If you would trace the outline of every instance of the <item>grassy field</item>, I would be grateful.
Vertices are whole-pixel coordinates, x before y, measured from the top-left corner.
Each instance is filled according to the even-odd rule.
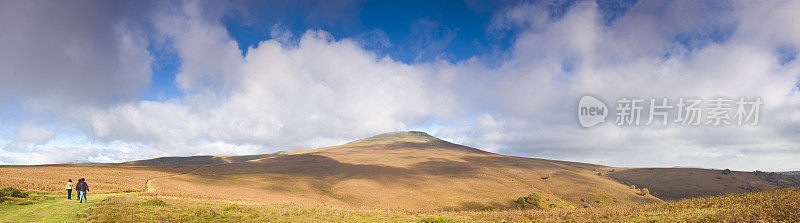
[[[454,222],[475,221],[470,217],[447,214],[414,214],[402,212],[375,210],[302,207],[292,206],[214,201],[210,200],[181,198],[162,196],[138,195],[121,196],[111,197],[91,207],[83,215],[80,221],[95,222],[248,222],[427,222]]]
[[[11,186],[24,189],[28,191],[39,193],[61,193],[65,192],[65,185],[68,179],[72,179],[74,185],[79,178],[85,178],[89,184],[91,191],[98,193],[111,193],[141,191],[145,189],[145,182],[151,178],[185,172],[197,167],[197,165],[165,166],[156,167],[121,165],[123,164],[64,164],[58,165],[18,166],[0,166],[0,187],[4,187]]]
[[[698,198],[647,205],[619,206],[596,208],[582,208],[547,210],[464,211],[456,212],[432,212],[426,213],[377,210],[331,208],[321,208],[229,202],[145,195],[129,195],[110,197],[92,206],[81,215],[80,221],[95,222],[278,222],[795,222],[800,219],[800,188],[783,189],[741,194],[726,195],[718,197]]]
[[[75,193],[72,200],[66,199],[66,194],[51,194],[45,195],[33,194],[30,198],[26,199],[20,204],[14,204],[11,202],[6,202],[0,203],[0,222],[71,222],[76,220],[80,215],[76,214],[85,212],[89,206],[93,205],[110,196],[121,195],[117,193],[113,194],[97,194],[89,193],[87,196],[87,203],[78,203]]]
[[[800,187],[790,188],[740,194],[732,194],[715,197],[693,198],[648,205],[620,206],[586,209],[569,209],[548,211],[536,210],[517,210],[490,212],[463,212],[458,215],[468,216],[484,220],[516,222],[795,222],[800,221]]]

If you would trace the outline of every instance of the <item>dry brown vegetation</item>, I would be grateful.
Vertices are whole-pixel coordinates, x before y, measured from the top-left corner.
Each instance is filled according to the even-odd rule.
[[[772,216],[795,216],[782,211],[796,209],[797,202],[784,200],[797,198],[797,189],[743,196],[735,195],[716,198],[704,198],[665,203],[650,194],[671,199],[747,191],[724,190],[731,187],[741,189],[740,185],[754,185],[769,189],[769,180],[777,181],[773,175],[757,176],[751,173],[688,169],[646,169],[614,168],[590,164],[498,155],[437,139],[424,133],[410,132],[384,134],[338,146],[310,150],[246,156],[226,156],[169,157],[118,164],[88,164],[21,166],[0,166],[0,186],[12,186],[35,192],[62,193],[66,179],[87,178],[93,193],[143,191],[148,179],[167,176],[153,181],[154,191],[143,193],[147,196],[166,200],[166,205],[137,205],[138,213],[159,209],[178,211],[167,216],[153,216],[149,219],[191,219],[208,214],[205,209],[213,210],[231,218],[210,215],[213,220],[241,219],[250,216],[268,216],[276,213],[281,214],[320,216],[310,210],[337,215],[367,215],[372,219],[384,219],[386,213],[405,222],[430,219],[413,213],[431,213],[431,220],[452,219],[439,213],[453,213],[467,218],[457,217],[458,221],[620,221],[734,219],[769,219],[757,213],[768,213]],[[270,207],[269,211],[253,210],[241,214],[192,202],[210,200],[217,202],[251,202]],[[128,205],[141,203],[141,195],[113,197],[109,202],[125,209]],[[109,217],[117,214],[97,210],[96,215]],[[368,210],[383,210],[374,217]],[[756,212],[748,211],[743,207],[756,208]],[[768,199],[764,203],[751,199]]]
[[[786,187],[787,185],[779,185],[770,181],[770,178],[762,177],[755,173],[751,172],[745,172],[690,168],[637,168],[633,169],[623,169],[608,174],[618,181],[626,184],[649,189],[650,194],[665,200],[676,200],[686,198],[713,196],[736,193],[742,193],[773,189]],[[794,185],[790,182],[786,181],[789,186],[800,186],[800,184]],[[772,180],[778,182],[783,182],[785,181]]]
[[[800,188],[784,189],[716,197],[698,198],[644,205],[612,206],[597,208],[554,209],[548,210],[522,210],[438,212],[425,213],[378,210],[329,208],[318,208],[236,202],[227,202],[177,197],[141,195],[127,195],[111,197],[90,208],[87,213],[81,214],[79,221],[98,222],[282,222],[796,222],[800,217]]]
[[[263,202],[278,204],[307,206],[371,208],[410,211],[477,210],[488,206],[499,209],[515,208],[517,198],[534,193],[541,195],[543,208],[597,207],[620,204],[646,204],[660,201],[652,196],[638,196],[636,192],[606,177],[597,175],[597,170],[608,167],[588,164],[506,156],[490,153],[440,140],[423,133],[413,133],[384,134],[338,146],[305,151],[284,152],[277,156],[241,162],[224,163],[208,166],[188,175],[157,180],[154,184],[162,195]]]
[[[475,222],[472,218],[447,214],[434,214],[410,213],[391,211],[356,209],[342,209],[256,204],[257,203],[226,202],[178,197],[128,195],[109,197],[91,208],[85,213],[81,213],[77,221],[84,222],[436,222],[440,223],[453,222]]]
[[[189,166],[175,166],[154,168],[150,167],[122,165],[118,164],[66,164],[60,165],[18,166],[0,166],[0,187],[6,187],[10,186],[40,193],[63,193],[67,179],[73,179],[73,186],[79,178],[85,178],[89,182],[90,190],[94,193],[137,191],[144,190],[147,179],[151,178],[180,172],[193,167]]]
[[[471,211],[467,212],[453,212],[452,215],[468,216],[478,219],[490,221],[523,222],[797,222],[800,218],[800,187],[741,194],[733,194],[716,197],[695,198],[645,205],[617,206],[587,209],[530,210],[510,210],[490,212]]]

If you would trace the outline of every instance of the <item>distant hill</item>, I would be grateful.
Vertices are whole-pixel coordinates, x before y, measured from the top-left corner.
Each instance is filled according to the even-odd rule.
[[[156,166],[179,165],[198,165],[221,164],[226,163],[241,162],[274,156],[277,154],[263,154],[261,155],[228,156],[201,156],[179,157],[161,157],[152,159],[132,161],[126,162],[122,164],[148,166]]]
[[[542,199],[536,208],[596,207],[620,204],[645,204],[659,202],[656,197],[637,195],[637,191],[604,176],[611,168],[592,164],[507,156],[492,153],[438,139],[423,132],[395,132],[382,134],[341,145],[310,150],[292,151],[261,155],[220,157],[208,156],[179,158],[171,157],[128,162],[127,165],[169,165],[200,164],[209,165],[187,175],[161,179],[153,183],[160,194],[310,206],[357,207],[416,211],[435,210],[459,210],[478,209],[488,206],[499,208],[516,208],[521,205],[514,201],[534,193]]]
[[[725,194],[750,192],[781,188],[800,186],[800,176],[795,177],[782,175],[775,173],[730,171],[694,168],[630,168],[613,172],[609,175],[616,180],[627,185],[649,188],[651,194],[665,200],[674,200],[686,198],[713,196]]]
[[[800,171],[788,171],[784,172],[780,172],[781,174],[786,175],[800,175]]]

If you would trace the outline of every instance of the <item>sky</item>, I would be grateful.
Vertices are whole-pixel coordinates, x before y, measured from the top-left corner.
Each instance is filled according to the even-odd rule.
[[[39,164],[89,162],[117,162],[166,156],[259,154],[334,145],[391,131],[422,130],[442,139],[506,155],[575,161],[625,167],[687,167],[779,171],[800,170],[800,63],[797,59],[800,46],[800,2],[796,1],[437,1],[68,1],[10,1],[0,1],[0,164]],[[756,125],[694,126],[681,124],[628,126],[613,123],[621,98],[667,98],[674,106],[680,98],[711,99],[762,99]],[[578,123],[578,100],[588,94],[606,103],[609,117],[597,127],[585,128]]]

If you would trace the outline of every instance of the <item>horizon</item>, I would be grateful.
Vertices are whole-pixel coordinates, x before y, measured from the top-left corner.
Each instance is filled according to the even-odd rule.
[[[398,133],[421,132],[426,134],[434,138],[450,142],[450,141],[442,139],[423,131],[411,130],[406,131],[397,131],[381,133],[370,137],[352,140],[342,144],[332,145],[315,148],[309,148],[293,149],[279,150],[272,153],[276,153],[290,151],[295,151],[310,150],[334,146],[338,146],[364,139],[371,138],[385,134]],[[259,154],[248,154],[226,155],[202,154],[183,156],[171,156],[153,157],[141,159],[125,160],[116,163],[125,163],[135,161],[149,160],[163,158],[201,157],[216,157],[239,156],[265,155],[270,153],[261,153]],[[600,163],[586,163],[616,168],[676,168],[699,169],[724,170],[716,168],[708,168],[688,166],[611,166]],[[103,162],[88,162],[74,161],[76,162],[62,163],[55,163],[33,164],[31,165],[50,165],[73,164],[103,164]],[[800,172],[800,170],[784,170],[782,171],[765,171],[768,172],[786,173],[793,172]],[[547,160],[556,160],[545,157],[521,157],[524,158],[531,158]],[[762,170],[745,170],[729,169],[733,171],[749,172],[756,171],[764,171]],[[556,161],[578,162],[580,161],[564,160],[558,160]],[[26,165],[24,164],[19,164],[13,165],[13,164],[9,166],[13,166]],[[509,156],[511,155],[499,154],[505,156]],[[474,148],[480,150],[480,148]]]
[[[332,1],[186,1],[82,1],[78,2],[0,1],[0,118],[0,165],[62,164],[79,162],[114,163],[154,158],[208,155],[221,156],[260,154],[327,147],[394,131],[421,131],[443,140],[503,155],[590,163],[613,167],[685,167],[780,172],[800,170],[800,59],[800,22],[794,12],[800,11],[799,2],[716,1],[425,1],[391,2],[350,0]]]

